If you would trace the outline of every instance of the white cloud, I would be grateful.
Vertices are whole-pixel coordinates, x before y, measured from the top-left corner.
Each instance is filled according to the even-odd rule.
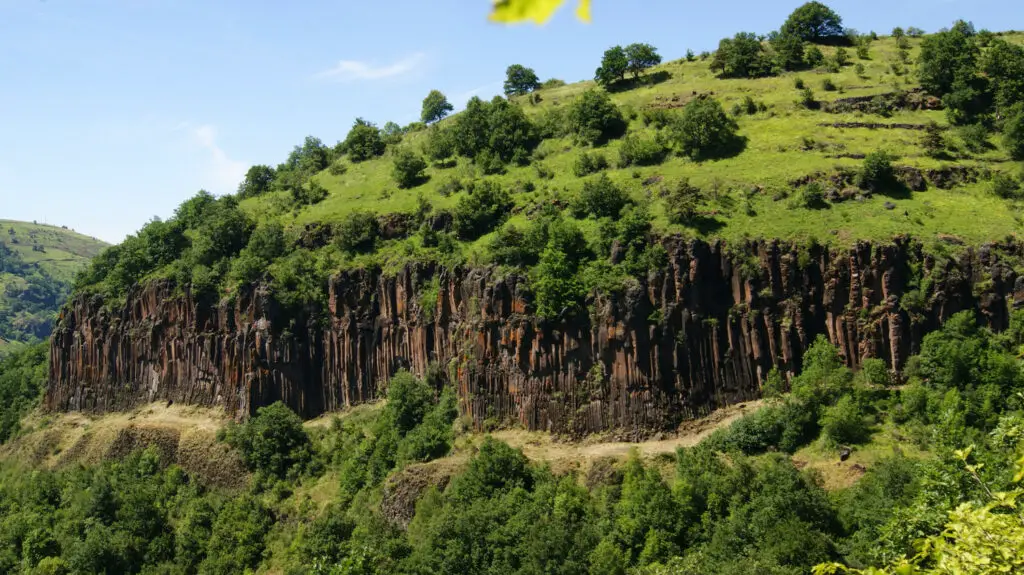
[[[209,153],[209,164],[206,177],[210,182],[211,191],[219,193],[229,193],[234,192],[238,184],[243,179],[248,167],[245,162],[231,159],[227,154],[216,142],[216,128],[211,125],[201,125],[197,126],[189,125],[187,127],[198,145]]]
[[[425,53],[415,53],[388,65],[377,66],[367,62],[352,60],[341,60],[333,67],[316,74],[315,78],[340,82],[364,80],[376,80],[405,75],[415,70],[425,59]]]

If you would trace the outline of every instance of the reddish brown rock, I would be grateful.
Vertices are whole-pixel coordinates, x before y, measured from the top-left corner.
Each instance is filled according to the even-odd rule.
[[[124,307],[109,315],[99,299],[81,296],[68,303],[52,337],[51,378],[44,405],[53,410],[118,411],[154,400],[220,406],[241,417],[279,399],[307,417],[376,398],[388,377],[402,367],[422,374],[433,361],[443,364],[457,386],[462,410],[477,423],[517,421],[528,428],[578,434],[614,429],[637,436],[704,414],[715,407],[758,397],[761,383],[774,365],[789,374],[797,370],[804,351],[817,335],[826,335],[854,368],[866,357],[880,357],[897,370],[918,349],[922,336],[956,311],[975,308],[990,326],[1000,330],[1008,324],[1007,298],[1024,291],[1011,267],[1000,262],[998,254],[1018,247],[984,248],[941,263],[923,255],[919,245],[900,239],[885,245],[860,244],[841,252],[761,241],[728,250],[724,244],[667,238],[668,267],[619,293],[590,300],[588,313],[571,321],[551,322],[535,318],[523,277],[496,277],[491,270],[448,270],[414,264],[392,278],[368,271],[343,272],[330,282],[327,308],[288,317],[264,287],[240,292],[231,303],[209,305],[175,294],[172,284],[156,281],[132,293]],[[927,278],[926,306],[910,316],[899,301],[916,272]],[[435,302],[428,290],[435,275],[441,285]]]

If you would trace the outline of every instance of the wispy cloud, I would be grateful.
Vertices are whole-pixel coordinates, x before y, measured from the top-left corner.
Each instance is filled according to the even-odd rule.
[[[197,144],[209,154],[209,163],[206,177],[210,183],[211,191],[222,193],[232,193],[243,178],[249,166],[244,162],[232,159],[227,154],[217,143],[217,133],[215,127],[207,124],[199,125],[185,124],[181,127],[188,129]]]
[[[418,52],[386,65],[377,65],[368,62],[353,60],[341,60],[333,67],[318,73],[314,77],[318,79],[342,82],[365,80],[377,80],[401,76],[405,75],[417,69],[426,58],[425,54]]]

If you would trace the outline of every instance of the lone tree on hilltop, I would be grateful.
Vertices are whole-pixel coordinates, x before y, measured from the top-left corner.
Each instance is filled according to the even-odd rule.
[[[506,79],[504,83],[504,92],[506,96],[522,95],[534,91],[540,87],[539,79],[534,70],[519,64],[515,64],[508,67],[506,73]]]
[[[662,59],[657,52],[656,48],[649,44],[641,43],[636,43],[628,45],[624,50],[628,60],[628,71],[633,74],[634,79],[638,78],[648,69],[661,63]]]
[[[448,115],[454,108],[449,102],[444,94],[438,90],[432,90],[423,101],[421,116],[421,120],[425,123],[429,123],[437,121]]]
[[[842,20],[840,16],[827,6],[819,2],[813,1],[805,4],[795,10],[783,25],[780,31],[783,35],[793,35],[807,42],[824,43],[834,42],[839,39],[845,38],[845,31],[842,25]]]
[[[625,50],[620,46],[615,46],[605,51],[602,59],[601,66],[595,71],[595,79],[598,84],[607,86],[617,81],[621,81],[625,79],[625,75],[629,67],[629,58]]]

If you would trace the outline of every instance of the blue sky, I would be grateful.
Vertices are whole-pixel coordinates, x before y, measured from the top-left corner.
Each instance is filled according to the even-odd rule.
[[[503,27],[488,23],[489,0],[356,0],[276,2],[260,0],[0,0],[0,218],[46,221],[116,243],[153,216],[168,217],[181,201],[203,188],[217,194],[233,192],[247,167],[257,163],[276,165],[309,133],[331,145],[342,139],[356,116],[382,124],[390,119],[403,124],[416,119],[422,99],[431,88],[443,90],[458,107],[471,95],[490,96],[500,92],[505,67],[513,62],[531,66],[543,79],[554,77],[574,81],[591,77],[603,50],[611,45],[639,41],[653,43],[667,60],[682,56],[688,48],[712,51],[720,38],[741,31],[767,32],[777,27],[800,1],[728,0],[593,0],[593,24],[579,24],[565,8],[548,25]],[[934,31],[962,16],[989,30],[1024,29],[1024,13],[1017,0],[846,0],[829,2],[853,28],[883,32],[899,24]]]

